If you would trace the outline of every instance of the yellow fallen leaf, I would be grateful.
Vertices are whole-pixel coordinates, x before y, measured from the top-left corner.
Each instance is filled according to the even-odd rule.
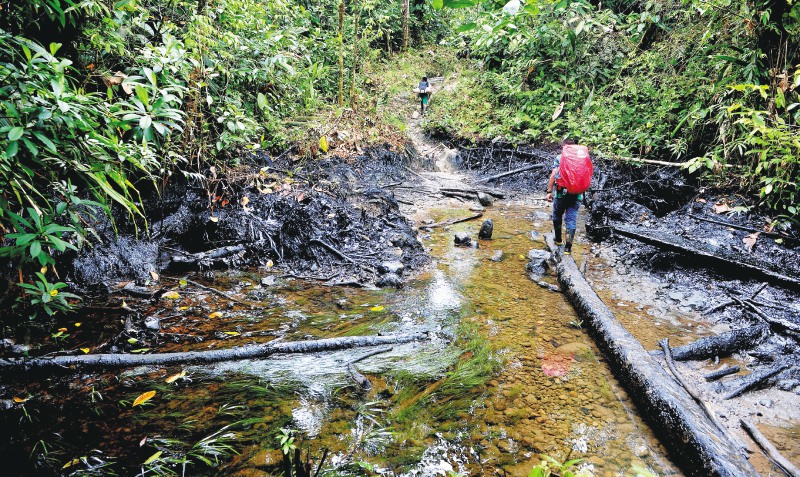
[[[213,319],[223,316],[223,313],[218,311],[217,312],[213,312],[207,316],[210,318]]]
[[[172,383],[181,378],[182,378],[186,376],[186,372],[187,371],[183,370],[181,372],[173,375],[169,377],[164,381],[167,383]]]
[[[178,308],[178,310],[183,311],[185,311],[189,309],[189,306],[182,306]]]
[[[186,279],[180,279],[178,283],[179,283],[180,286],[186,286],[188,283]]]
[[[131,353],[145,353],[149,351],[151,349],[149,348],[139,348],[141,349],[137,349],[131,350]]]
[[[75,323],[74,324],[75,327],[79,327],[83,324],[81,322],[77,322]]]
[[[242,206],[246,206],[249,202],[249,198],[246,196],[244,196],[241,200],[241,204]]]
[[[223,333],[227,335],[234,336],[236,336],[240,334],[239,332],[231,331],[224,331]]]
[[[71,467],[71,466],[76,465],[80,463],[80,458],[76,458],[66,463],[62,468],[63,469],[65,469]]]
[[[370,307],[370,311],[377,312],[383,311],[384,309],[384,307],[380,305],[378,305],[371,308]]]
[[[69,330],[67,328],[61,327],[63,328],[59,328],[58,331],[63,332],[61,333],[66,332]]]
[[[268,260],[266,263],[266,267],[268,268],[272,268],[274,265],[273,261],[272,260]]]
[[[157,452],[148,458],[143,464],[143,465],[147,465],[159,459],[162,454],[162,451],[157,451]]]
[[[150,276],[154,279],[152,280],[158,281],[159,279],[159,274],[154,271],[150,271]]]
[[[46,274],[47,270],[47,267],[45,266],[40,269],[40,271],[42,274]]]
[[[138,339],[134,338],[130,338],[126,341],[130,344],[134,344],[138,342]]]
[[[19,403],[23,403],[30,399],[30,397],[22,398],[18,397],[14,397],[13,400],[14,402]]]
[[[144,393],[138,396],[134,401],[132,405],[132,407],[134,407],[142,404],[148,401],[154,397],[156,395],[156,391],[152,390]]]
[[[165,299],[175,300],[180,298],[180,296],[177,292],[173,291],[171,291],[166,293],[161,297]]]
[[[219,217],[215,216],[210,216],[209,219],[210,221],[215,223],[219,221]]]
[[[90,348],[80,348],[80,349],[84,354],[88,354],[90,352]]]
[[[321,136],[319,140],[319,147],[323,152],[327,152],[329,148],[329,144],[327,139],[325,136]]]

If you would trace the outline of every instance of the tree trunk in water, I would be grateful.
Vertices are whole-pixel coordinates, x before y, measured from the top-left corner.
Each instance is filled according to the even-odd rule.
[[[338,14],[338,31],[339,53],[339,78],[338,101],[339,106],[343,106],[344,67],[344,55],[343,32],[343,27],[345,7],[343,0],[339,3]]]
[[[631,335],[602,301],[581,274],[572,258],[561,253],[555,245],[552,234],[547,234],[546,241],[555,261],[558,278],[566,296],[584,322],[608,360],[616,376],[623,384],[631,396],[636,399],[641,411],[661,434],[662,440],[680,461],[684,470],[691,470],[688,475],[723,476],[756,475],[755,469],[738,451],[738,446],[721,433],[703,410],[661,365],[648,353],[637,339]]]
[[[402,343],[427,339],[427,333],[405,334],[381,336],[354,336],[290,342],[269,343],[214,350],[145,354],[104,354],[65,356],[59,356],[48,358],[18,359],[0,359],[0,373],[34,370],[53,371],[77,367],[84,369],[102,369],[153,365],[202,364],[234,360],[263,358],[280,353],[305,353],[337,350],[341,349]]]

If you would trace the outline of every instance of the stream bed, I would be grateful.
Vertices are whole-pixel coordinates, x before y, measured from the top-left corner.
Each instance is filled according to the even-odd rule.
[[[681,475],[614,378],[563,295],[532,283],[524,271],[529,249],[545,247],[531,232],[549,230],[548,212],[528,206],[495,206],[484,216],[495,220],[494,240],[480,242],[480,249],[454,247],[452,237],[459,230],[477,234],[480,220],[420,234],[435,263],[398,291],[321,286],[285,277],[276,269],[218,272],[205,278],[208,285],[259,304],[255,309],[231,303],[216,294],[191,291],[175,276],[174,291],[142,311],[159,319],[163,339],[158,351],[198,350],[262,342],[383,333],[428,332],[431,340],[399,345],[354,365],[370,379],[373,388],[366,392],[348,375],[348,363],[371,350],[361,349],[228,362],[210,366],[139,368],[114,374],[82,375],[14,385],[14,410],[4,413],[0,450],[10,458],[11,475],[197,475],[267,476],[280,474],[286,463],[279,443],[296,446],[301,460],[323,462],[330,475],[525,475],[546,455],[561,461],[582,458],[581,466],[600,476],[634,475],[645,470],[660,475]],[[436,222],[464,215],[464,209],[439,208],[420,212]],[[132,403],[152,390],[156,394],[139,406]],[[84,331],[73,327],[75,340]],[[576,245],[576,258],[585,246]]]

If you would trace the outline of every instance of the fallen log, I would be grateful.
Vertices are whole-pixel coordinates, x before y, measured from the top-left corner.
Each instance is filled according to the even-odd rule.
[[[671,454],[676,456],[687,475],[696,476],[756,476],[756,471],[738,451],[738,445],[721,433],[701,408],[665,369],[648,353],[637,339],[630,334],[598,296],[580,273],[573,259],[563,255],[554,244],[552,234],[547,234],[546,240],[554,258],[559,281],[566,296],[590,331],[607,358],[615,374],[638,404],[643,415],[650,420],[655,430],[661,434],[662,442],[670,448]]]
[[[480,218],[483,216],[483,213],[478,213],[471,216],[458,219],[453,219],[436,223],[425,225],[418,227],[421,229],[429,229],[446,226],[452,225]]]
[[[665,354],[665,360],[672,374],[678,382],[701,408],[705,413],[708,418],[722,435],[726,436],[729,441],[739,444],[739,447],[748,451],[744,444],[739,442],[728,433],[727,429],[720,424],[716,416],[705,401],[700,397],[699,393],[691,387],[684,379],[682,375],[678,370],[674,362],[668,338],[664,338],[658,342]]]
[[[534,169],[541,168],[545,168],[548,166],[546,164],[539,163],[535,164],[532,164],[509,171],[483,178],[476,181],[478,183],[482,183],[489,182],[508,176],[513,175],[524,172]]]
[[[769,232],[752,227],[739,225],[698,216],[691,213],[687,215],[692,219],[726,227],[728,227],[740,230],[752,232],[771,237],[793,241],[800,240],[796,238],[773,232]]]
[[[478,192],[482,192],[489,195],[499,199],[505,199],[505,193],[494,189],[482,188],[467,188],[463,189],[451,188],[447,187],[445,188],[440,188],[440,191],[444,192],[463,193],[467,193],[476,196]]]
[[[732,366],[726,366],[718,370],[708,373],[703,376],[706,381],[714,381],[728,375],[737,373],[740,371],[740,367],[737,365]]]
[[[73,356],[60,356],[47,358],[17,359],[0,359],[0,373],[16,371],[41,370],[52,371],[74,367],[85,369],[101,369],[143,366],[185,364],[204,364],[225,361],[263,358],[276,354],[306,353],[411,342],[427,339],[427,333],[412,333],[408,334],[377,336],[353,336],[289,342],[274,342],[223,349],[169,353],[139,354],[96,354]]]
[[[743,300],[730,294],[731,299],[744,308],[751,311],[763,321],[790,331],[796,332],[800,332],[800,325],[787,320],[770,316],[761,311],[751,300]]]
[[[761,432],[752,423],[740,418],[740,424],[772,461],[789,477],[800,477],[800,469],[783,456]]]
[[[729,390],[723,399],[728,400],[737,397],[760,384],[791,366],[790,362],[784,360],[773,365],[755,372],[731,382],[727,387]]]
[[[220,260],[245,251],[246,247],[243,245],[232,245],[209,250],[210,251],[187,254],[175,255],[171,257],[171,263],[180,265],[184,267],[189,266],[211,266],[215,261]]]
[[[705,242],[692,240],[676,235],[660,234],[656,232],[639,227],[621,224],[612,224],[607,227],[621,235],[662,248],[671,250],[696,257],[703,261],[710,262],[717,266],[717,270],[728,273],[745,272],[748,278],[753,278],[754,274],[774,282],[777,282],[796,290],[800,290],[800,279],[786,274],[775,266],[744,254],[714,246]]]
[[[726,356],[742,349],[753,347],[762,341],[770,334],[769,326],[762,324],[742,329],[733,330],[716,335],[701,338],[691,343],[677,347],[672,349],[672,355],[674,359],[679,361],[692,360],[700,360],[710,358],[717,356]]]

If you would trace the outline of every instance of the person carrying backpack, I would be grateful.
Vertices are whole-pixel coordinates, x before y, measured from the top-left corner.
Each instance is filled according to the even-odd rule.
[[[577,145],[572,141],[568,139],[563,142],[561,155],[555,160],[547,188],[547,200],[553,202],[552,217],[556,246],[562,246],[562,223],[566,221],[566,244],[564,250],[564,255],[570,255],[577,226],[577,218],[578,210],[583,199],[583,194],[589,187],[593,170],[593,166],[586,146]]]
[[[418,86],[420,100],[421,102],[421,113],[423,117],[426,111],[430,93],[427,91],[430,86],[428,82],[428,77],[423,77]]]

